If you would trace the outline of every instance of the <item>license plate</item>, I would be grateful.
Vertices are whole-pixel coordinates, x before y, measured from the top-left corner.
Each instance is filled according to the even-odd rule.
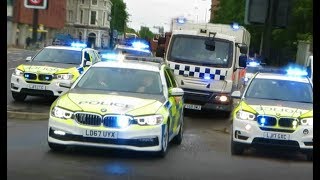
[[[87,137],[91,137],[104,138],[117,139],[117,132],[106,131],[92,130],[85,130],[83,134],[83,136]]]
[[[187,109],[200,110],[201,110],[201,105],[187,104],[186,103],[184,107]]]
[[[42,90],[46,90],[46,86],[42,85],[33,84],[29,84],[28,87],[29,89]]]
[[[270,139],[286,140],[289,140],[290,136],[291,135],[286,134],[274,133],[264,133],[264,137]]]

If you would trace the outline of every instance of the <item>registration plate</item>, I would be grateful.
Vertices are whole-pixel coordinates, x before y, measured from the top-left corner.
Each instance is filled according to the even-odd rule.
[[[46,90],[46,86],[42,85],[33,84],[29,84],[28,87],[29,89],[42,90]]]
[[[83,134],[83,136],[88,137],[106,138],[115,139],[117,138],[117,132],[106,131],[92,130],[85,130]]]
[[[201,110],[201,105],[187,104],[186,103],[184,107],[187,109],[200,110]]]
[[[286,134],[274,133],[264,133],[264,138],[272,139],[285,140],[289,140],[290,136],[291,135]]]

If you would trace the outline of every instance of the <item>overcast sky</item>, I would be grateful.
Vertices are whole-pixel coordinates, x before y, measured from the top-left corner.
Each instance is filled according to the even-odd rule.
[[[139,30],[141,26],[146,26],[150,28],[154,33],[158,30],[151,28],[154,26],[164,26],[166,32],[170,29],[170,19],[176,17],[183,16],[192,21],[196,21],[201,22],[205,22],[205,16],[208,22],[210,18],[210,12],[209,10],[211,6],[211,0],[123,0],[127,5],[127,10],[130,15],[128,25],[135,30]]]

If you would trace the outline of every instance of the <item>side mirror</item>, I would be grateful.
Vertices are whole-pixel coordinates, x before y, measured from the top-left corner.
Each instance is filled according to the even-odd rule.
[[[66,88],[71,88],[72,84],[73,83],[67,82],[63,82],[58,84],[60,85],[58,86]]]
[[[90,61],[85,61],[85,67],[91,66],[92,64],[92,62]]]
[[[234,91],[231,95],[232,98],[240,99],[241,97],[241,92],[239,91]]]
[[[26,62],[30,62],[32,59],[32,57],[30,56],[26,58]]]
[[[247,54],[248,52],[248,46],[246,45],[243,45],[239,46],[239,47],[241,55],[242,54]]]
[[[172,88],[170,89],[169,90],[169,95],[172,96],[183,96],[184,94],[184,93],[183,89],[179,88]]]
[[[244,56],[240,56],[239,59],[239,67],[246,68],[247,64],[247,56],[246,55]]]
[[[205,46],[206,50],[213,51],[215,51],[215,42],[213,38],[207,38],[205,41]]]

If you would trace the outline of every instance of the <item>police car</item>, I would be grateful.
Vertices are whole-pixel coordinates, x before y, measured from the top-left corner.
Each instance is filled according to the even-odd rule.
[[[122,43],[115,46],[114,51],[118,52],[120,54],[125,55],[144,56],[148,56],[146,57],[153,56],[152,51],[151,51],[149,42],[141,38],[127,38],[129,39],[125,39]]]
[[[263,146],[267,148],[273,146],[282,147],[288,149],[297,150],[306,153],[308,159],[312,161],[313,155],[313,85],[311,80],[305,76],[308,73],[295,69],[289,69],[282,73],[266,73],[262,72],[255,74],[242,95],[239,90],[232,93],[232,97],[237,98],[241,98],[240,102],[233,112],[232,119],[232,129],[231,153],[238,155],[242,154],[246,148]]]
[[[85,69],[93,63],[100,61],[102,61],[96,50],[90,48],[86,48],[86,45],[73,43],[72,47],[64,46],[49,46],[42,49],[33,57],[27,57],[27,62],[18,66],[13,73],[11,77],[11,90],[14,100],[23,102],[28,95],[35,96],[59,96],[66,92],[69,89],[58,85],[61,83],[74,82]]]
[[[48,127],[48,139],[49,147],[53,150],[63,150],[70,146],[89,146],[125,149],[139,151],[150,151],[155,152],[162,157],[166,154],[169,142],[172,141],[177,144],[181,143],[183,135],[183,90],[179,88],[173,74],[168,67],[156,58],[144,57],[131,57],[127,56],[122,62],[117,61],[99,62],[93,65],[82,75],[78,79],[67,93],[58,98],[52,105],[50,109],[50,115]],[[70,86],[70,84],[59,84],[62,86]]]

